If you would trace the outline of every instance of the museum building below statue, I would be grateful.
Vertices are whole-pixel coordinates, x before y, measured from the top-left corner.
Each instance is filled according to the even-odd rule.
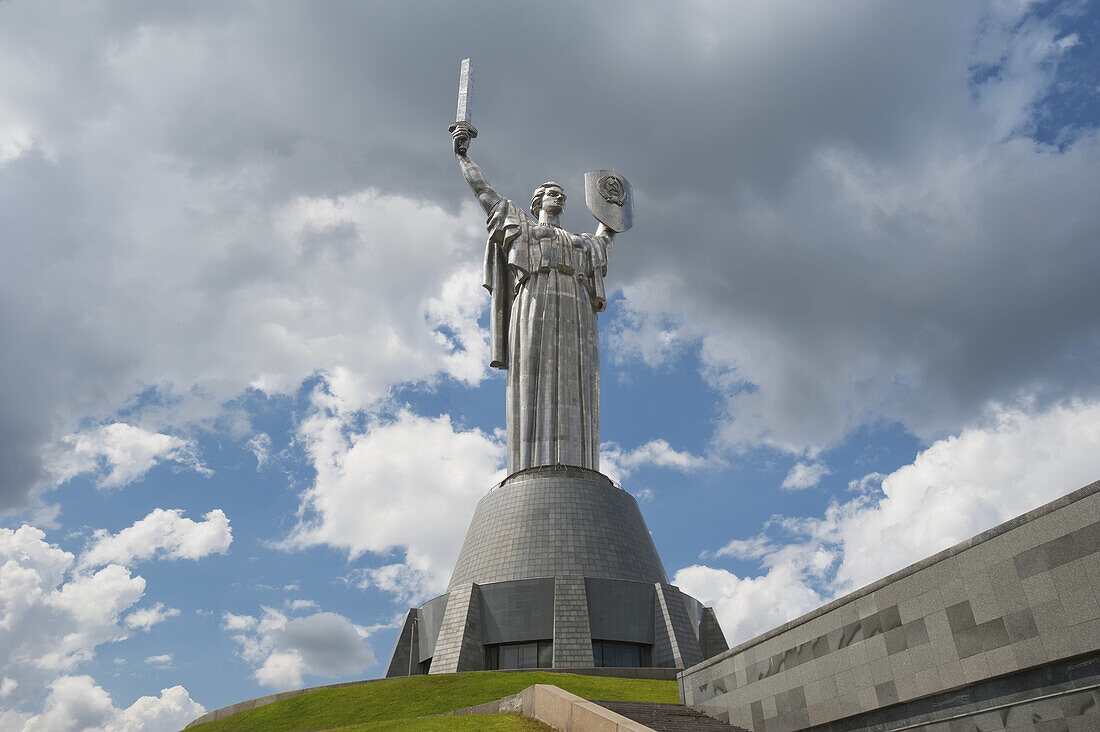
[[[727,645],[713,611],[669,583],[635,499],[601,473],[571,466],[544,466],[517,472],[492,489],[478,504],[446,594],[409,611],[387,671],[387,677],[491,669],[537,668],[648,667],[685,668],[726,650]]]

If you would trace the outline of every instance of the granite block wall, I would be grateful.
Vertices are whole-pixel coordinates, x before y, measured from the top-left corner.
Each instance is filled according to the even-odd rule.
[[[478,585],[469,584],[451,589],[435,646],[435,655],[429,670],[430,674],[450,673],[482,669],[484,665],[484,653],[482,639],[482,625],[480,615],[480,593]]]
[[[686,703],[722,720],[756,731],[777,732],[788,730],[1012,729],[1021,719],[1037,728],[1100,730],[1097,691],[1100,687],[1100,481],[992,529],[682,672],[681,693]]]
[[[674,586],[658,582],[655,586],[655,624],[653,653],[653,665],[658,666],[671,666],[682,668],[694,665],[703,660],[698,638],[689,613],[689,607],[699,604]]]
[[[554,579],[553,628],[553,664],[554,668],[575,667],[587,667],[593,665],[592,637],[590,629],[585,581],[582,576],[562,576]]]

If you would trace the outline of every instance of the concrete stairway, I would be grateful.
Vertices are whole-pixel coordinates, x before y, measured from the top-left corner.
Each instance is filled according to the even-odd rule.
[[[742,728],[731,725],[679,704],[669,704],[641,702],[604,701],[592,700],[596,704],[629,718],[657,732],[747,732]]]

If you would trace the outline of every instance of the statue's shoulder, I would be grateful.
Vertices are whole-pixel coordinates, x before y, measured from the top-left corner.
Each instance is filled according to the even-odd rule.
[[[526,211],[522,205],[508,198],[501,197],[500,199],[490,212],[489,216],[490,220],[494,219],[507,220],[511,223],[525,222],[526,223],[534,223],[532,216]]]
[[[536,223],[532,217],[517,203],[509,199],[503,198],[492,208],[487,218],[487,227],[491,239],[498,237],[503,241],[509,242],[518,237],[526,236],[528,232]]]

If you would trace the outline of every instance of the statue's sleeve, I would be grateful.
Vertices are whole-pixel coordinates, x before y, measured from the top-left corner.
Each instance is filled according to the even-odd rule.
[[[517,216],[515,202],[502,198],[490,211],[487,221],[488,235],[484,262],[483,285],[491,293],[490,314],[490,367],[507,369],[507,332],[511,302],[514,293],[508,268],[509,251],[522,229],[521,216]]]
[[[593,293],[593,304],[597,312],[603,312],[606,308],[606,295],[603,281],[607,270],[609,242],[606,237],[592,234],[585,235],[588,242],[587,248],[590,262],[590,274]]]

